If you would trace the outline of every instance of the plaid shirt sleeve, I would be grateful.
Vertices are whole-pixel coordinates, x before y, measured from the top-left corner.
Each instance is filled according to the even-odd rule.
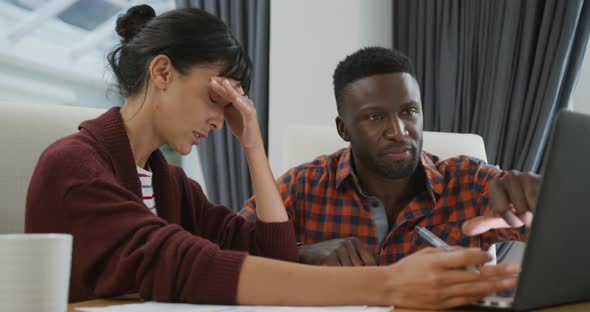
[[[293,168],[281,176],[277,181],[277,185],[290,219],[295,222],[294,200],[297,195],[297,186],[298,176],[300,176],[302,172],[297,168]],[[239,213],[242,217],[252,221],[256,219],[256,203],[255,196],[253,196],[248,200],[246,201],[243,208]]]
[[[477,199],[479,208],[478,215],[482,216],[491,211],[492,209],[490,204],[489,191],[491,182],[504,176],[505,172],[494,166],[486,164],[481,164],[476,172],[475,182],[476,181],[476,193],[480,194]],[[481,247],[487,249],[495,243],[500,241],[517,240],[522,241],[526,239],[526,229],[524,226],[520,228],[511,228],[491,230],[485,233],[481,234]]]

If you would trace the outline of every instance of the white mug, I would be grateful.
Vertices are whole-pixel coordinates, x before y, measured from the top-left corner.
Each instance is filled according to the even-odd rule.
[[[25,312],[39,311],[48,312],[63,312],[67,310],[72,249],[72,236],[68,234],[0,234],[0,311]]]

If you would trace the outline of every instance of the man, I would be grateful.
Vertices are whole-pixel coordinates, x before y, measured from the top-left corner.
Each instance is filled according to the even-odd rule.
[[[356,265],[391,264],[427,245],[419,240],[414,230],[416,225],[424,226],[451,245],[486,248],[498,241],[525,239],[525,226],[530,224],[540,176],[515,172],[504,172],[475,158],[459,157],[443,160],[422,150],[422,107],[419,87],[409,59],[399,52],[383,48],[364,48],[349,56],[338,65],[334,74],[334,88],[338,112],[336,124],[340,138],[351,143],[349,147],[289,170],[278,180],[279,188],[300,242],[300,254],[303,262],[313,264],[340,265]],[[253,219],[255,214],[255,199],[251,198],[240,213],[246,218]]]

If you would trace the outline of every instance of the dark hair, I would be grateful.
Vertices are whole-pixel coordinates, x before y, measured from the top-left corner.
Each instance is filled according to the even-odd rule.
[[[410,59],[399,51],[380,47],[368,47],[359,50],[348,56],[338,64],[334,72],[333,77],[334,91],[337,105],[338,113],[341,113],[343,93],[346,87],[353,82],[366,77],[382,74],[397,73],[408,73],[415,78],[415,74]]]
[[[114,48],[108,55],[108,61],[117,79],[117,87],[121,95],[125,97],[137,94],[148,80],[148,66],[152,59],[158,55],[163,54],[167,56],[176,70],[183,74],[188,74],[193,65],[212,64],[216,63],[225,66],[219,75],[240,81],[242,88],[247,92],[249,88],[252,72],[252,62],[229,29],[220,19],[202,10],[191,8],[185,8],[169,11],[156,17],[154,9],[147,4],[131,7],[125,14],[118,17],[116,24],[116,31],[122,38],[121,43]]]

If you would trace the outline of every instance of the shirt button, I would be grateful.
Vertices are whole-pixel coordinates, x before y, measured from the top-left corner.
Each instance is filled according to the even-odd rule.
[[[377,201],[373,201],[372,200],[371,205],[373,208],[377,208],[379,207],[379,203]]]

